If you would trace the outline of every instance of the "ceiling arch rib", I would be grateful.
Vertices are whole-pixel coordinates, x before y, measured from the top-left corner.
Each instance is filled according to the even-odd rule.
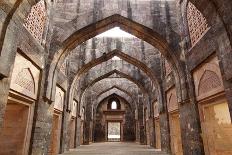
[[[84,58],[85,63],[91,61],[91,59],[101,57],[104,53],[107,54],[107,53],[116,49],[142,62],[150,68],[151,62],[152,60],[153,62],[156,57],[161,57],[161,55],[159,51],[151,45],[138,38],[93,38],[91,39],[90,39],[78,46],[70,52],[69,56],[74,53],[81,55],[81,54],[78,53],[85,53],[84,57],[82,56],[83,60]],[[95,55],[92,58],[91,55]]]
[[[74,77],[73,81],[76,81],[80,76],[88,71],[95,66],[107,61],[111,59],[115,56],[116,56],[129,63],[137,67],[143,71],[143,72],[147,74],[148,78],[149,76],[153,82],[158,85],[159,83],[159,81],[157,77],[161,76],[159,75],[155,75],[155,73],[147,66],[143,63],[134,58],[133,58],[117,49],[114,50],[108,53],[103,55],[102,57],[95,59],[90,62],[86,64],[76,73],[75,74],[75,79]]]
[[[104,78],[111,76],[118,76],[126,78],[131,81],[132,81],[137,84],[140,89],[147,94],[150,93],[148,94],[152,97],[150,98],[155,98],[156,96],[155,88],[153,88],[154,86],[147,75],[142,71],[138,70],[140,69],[128,63],[121,61],[112,61],[111,65],[110,63],[109,65],[107,61],[106,64],[97,65],[87,72],[89,74],[86,74],[77,80],[81,83],[78,84],[79,92],[79,94],[82,94],[85,90],[98,81]],[[113,67],[116,65],[118,67]],[[85,79],[84,81],[80,79]]]
[[[117,56],[126,61],[134,65],[139,68],[147,74],[147,76],[151,78],[155,83],[154,83],[156,88],[159,93],[161,89],[160,88],[159,81],[158,83],[157,79],[153,73],[146,65],[141,62],[140,62],[133,58],[118,50],[114,50],[110,52],[101,57],[96,59],[85,65],[79,70],[75,77],[75,78],[72,83],[71,86],[70,98],[73,98],[74,93],[73,90],[74,90],[76,86],[76,82],[78,78],[79,78],[81,74],[85,73],[93,67],[112,58],[112,57]],[[69,105],[71,105],[70,103]]]
[[[105,90],[96,95],[97,97],[97,98],[104,93],[108,91],[113,89],[117,89],[124,92],[129,96],[132,98],[132,95],[128,92],[121,88],[117,86],[111,86],[113,87],[108,88]]]
[[[130,72],[131,76],[135,78],[141,82],[146,89],[147,91],[148,89],[150,93],[153,97],[155,94],[155,87],[152,83],[152,81],[150,82],[148,82],[147,78],[150,78],[141,70],[140,72],[140,69],[132,64],[131,64],[123,59],[122,59],[116,55],[110,59],[99,64],[91,68],[88,72],[83,75],[79,76],[81,77],[76,80],[80,81],[83,78],[87,79],[91,79],[89,80],[96,78],[96,75],[94,74],[104,74],[101,72],[106,71],[106,72],[109,70],[116,69],[122,71],[120,70],[124,70],[124,73],[129,72]],[[160,76],[159,71],[160,71],[159,67],[160,66],[155,64],[157,69],[157,71],[153,69],[152,70],[150,69],[156,76],[157,78],[160,79],[160,77],[157,77],[158,76]],[[78,84],[78,88],[82,86],[82,85],[86,85],[86,82],[82,83],[84,84]],[[114,57],[118,57],[116,58],[121,60],[119,61],[120,60],[117,61],[113,60]],[[126,53],[124,57],[128,56],[127,55]],[[139,62],[137,66],[140,65]],[[82,88],[79,90],[82,91]],[[91,53],[92,51],[88,52]],[[141,79],[138,78],[141,77]],[[141,58],[140,59],[142,62]],[[87,75],[89,76],[84,76]],[[144,76],[139,76],[142,75]],[[124,53],[123,51],[122,53]],[[141,55],[140,57],[142,57]],[[137,72],[136,70],[137,68]],[[92,73],[93,71],[93,75]],[[132,70],[134,71],[131,71]]]
[[[127,93],[126,94],[130,96],[133,96],[133,98],[136,98],[138,92],[142,92],[141,91],[137,86],[137,85],[132,82],[127,80],[127,79],[122,78],[118,79],[119,78],[114,79],[110,78],[111,79],[107,78],[96,83],[83,94],[80,102],[82,105],[85,100],[85,98],[89,96],[90,95],[91,97],[96,99],[98,95],[107,90],[112,90],[113,88],[117,88],[121,90],[126,90]],[[132,95],[129,95],[130,94]]]
[[[112,95],[113,94],[117,94],[117,95],[122,97],[127,100],[131,107],[132,107],[136,108],[137,106],[135,101],[134,98],[133,98],[127,94],[131,94],[125,90],[122,89],[120,90],[116,88],[108,89],[107,87],[107,91],[106,91],[98,97],[95,97],[95,98],[91,100],[91,102],[90,107],[91,105],[91,107],[95,108],[96,106],[99,102],[101,100],[104,98],[106,98]],[[86,99],[90,97],[88,93],[83,99],[81,103],[81,106],[85,106],[85,107],[89,106],[87,105],[89,102],[85,102],[88,100]]]
[[[84,87],[81,87],[78,92],[81,94],[76,96],[80,96],[81,99],[82,97],[82,96],[85,92],[86,91],[92,86],[99,81],[104,79],[108,77],[110,77],[115,74],[116,74],[117,77],[128,79],[130,81],[134,83],[141,89],[142,93],[144,93],[144,96],[147,96],[148,94],[147,90],[152,90],[151,89],[151,88],[149,89],[149,87],[145,87],[145,83],[142,82],[147,78],[145,77],[140,78],[137,76],[141,75],[136,73],[136,75],[134,75],[134,70],[130,71],[127,69],[123,71],[124,70],[118,71],[120,70],[115,69],[111,71],[107,72],[107,70],[105,70],[105,68],[98,69],[100,68],[96,68],[92,71],[95,71],[95,69],[97,69],[103,71],[102,75],[97,72],[95,73],[96,75],[88,81],[83,83],[86,83],[86,85],[82,84],[78,84],[81,85],[79,86],[84,85]],[[92,77],[92,74],[89,75]],[[87,79],[89,78],[85,78],[83,79]],[[156,93],[154,92],[153,92],[154,94]],[[133,74],[128,74],[131,73]],[[143,80],[141,80],[142,78]],[[136,79],[137,78],[139,79]],[[92,80],[93,79],[95,80]]]
[[[106,78],[101,80],[96,83],[91,87],[83,94],[82,98],[86,96],[87,95],[91,94],[93,98],[93,96],[97,97],[97,95],[106,90],[112,87],[116,87],[125,90],[127,90],[128,94],[132,94],[130,96],[137,94],[138,92],[142,93],[138,86],[134,83],[124,78]],[[81,100],[82,102],[82,99]]]
[[[144,94],[148,94],[148,92],[144,87],[140,81],[138,81],[129,75],[126,74],[122,72],[117,70],[112,70],[114,71],[111,71],[105,74],[100,76],[92,81],[85,87],[84,86],[83,92],[92,86],[99,81],[108,77],[114,74],[116,74],[122,78],[125,78],[134,83],[139,87]]]
[[[107,30],[116,26],[118,26],[122,29],[149,43],[155,47],[159,49],[160,52],[164,55],[171,65],[173,69],[177,86],[177,88],[185,87],[185,84],[181,83],[180,82],[180,78],[183,77],[184,73],[182,66],[178,58],[175,54],[175,53],[169,46],[165,39],[162,38],[161,35],[146,27],[119,15],[114,15],[112,16],[104,19],[94,24],[92,24],[72,34],[67,40],[63,42],[63,44],[58,52],[56,52],[53,60],[51,61],[53,62],[50,68],[48,79],[48,81],[53,83],[55,81],[53,81],[55,73],[55,69],[60,67],[62,62],[66,56],[66,54],[70,51],[66,49],[71,49],[75,47],[81,43]],[[52,93],[48,91],[44,91],[47,92],[46,96],[52,96]],[[53,84],[49,84],[49,88],[51,86],[52,89]],[[178,98],[182,99],[182,95]],[[183,91],[179,91],[180,93]]]

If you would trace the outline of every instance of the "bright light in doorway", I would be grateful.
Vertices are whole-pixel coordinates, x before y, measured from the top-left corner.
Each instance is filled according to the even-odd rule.
[[[115,56],[111,59],[114,60],[120,60],[122,59],[117,56]]]
[[[96,36],[97,38],[104,37],[119,38],[132,38],[136,37],[122,30],[118,27],[115,27],[111,29],[100,34]]]
[[[111,109],[116,110],[117,109],[117,105],[116,101],[113,101],[111,104]]]

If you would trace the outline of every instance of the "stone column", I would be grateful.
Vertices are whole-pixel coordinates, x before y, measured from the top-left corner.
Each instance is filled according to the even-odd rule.
[[[170,130],[169,125],[168,114],[165,110],[164,112],[161,112],[159,116],[160,120],[160,124],[161,140],[161,150],[167,152],[171,152],[170,139]]]
[[[66,90],[63,108],[62,119],[61,130],[61,134],[60,138],[61,140],[60,147],[61,153],[62,153],[69,150],[69,142],[70,136],[69,138],[69,133],[68,129],[71,116],[70,112],[72,112],[68,109],[67,105],[68,107],[68,102],[69,88],[67,92]]]
[[[149,123],[148,126],[149,124],[150,138],[150,144],[149,145],[153,147],[155,147],[155,131],[154,118],[150,117],[149,119]]]
[[[75,139],[76,137],[75,142],[75,146],[73,147],[77,148],[75,147],[80,146],[81,141],[80,143],[81,136],[81,132],[80,134],[81,130],[81,119],[80,115],[77,115],[76,125],[76,129],[75,133],[76,131],[75,135],[76,133]]]
[[[52,101],[44,96],[44,87],[46,87],[45,81],[45,77],[46,77],[45,71],[41,72],[42,76],[41,85],[40,87],[38,100],[36,104],[35,110],[34,119],[32,130],[31,140],[32,144],[31,145],[31,149],[29,154],[36,155],[47,154],[48,152],[51,140],[52,123],[54,107],[54,101]]]
[[[188,90],[189,100],[184,101],[181,103],[179,103],[180,120],[181,132],[182,141],[183,153],[185,155],[191,155],[200,154],[204,154],[204,150],[203,143],[201,136],[201,128],[199,115],[198,106],[195,97],[194,84],[192,76],[189,72],[188,74]]]
[[[0,89],[1,87],[0,92],[0,133],[3,126],[4,116],[5,112],[8,99],[9,92],[10,80],[9,78],[5,78],[1,80],[0,83]]]
[[[139,97],[138,113],[138,120],[139,126],[139,130],[140,144],[145,144],[145,139],[146,141],[145,136],[146,136],[145,133],[144,119],[143,110],[143,98],[141,97]]]
[[[136,120],[136,142],[140,142],[140,137],[139,134],[140,136],[139,132],[140,134],[139,126],[139,122],[140,121]]]
[[[86,100],[87,100],[86,107],[85,115],[84,128],[83,135],[84,133],[84,144],[87,145],[89,144],[91,136],[90,133],[91,127],[90,122],[91,124],[91,117],[92,113],[91,108],[91,97],[88,96]]]
[[[161,150],[167,152],[171,152],[170,139],[170,131],[169,120],[167,106],[166,95],[165,97],[163,90],[162,93],[163,94],[159,94],[162,96],[162,101],[161,105],[163,105],[162,110],[160,110],[159,118],[160,120],[160,126],[161,142]]]

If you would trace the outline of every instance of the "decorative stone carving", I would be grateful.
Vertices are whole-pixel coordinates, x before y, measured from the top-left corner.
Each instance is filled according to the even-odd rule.
[[[14,82],[18,85],[33,93],[35,92],[34,82],[33,75],[32,76],[31,72],[29,68],[23,68],[17,75],[17,76]]]
[[[187,18],[189,30],[191,42],[193,46],[201,37],[202,37],[208,28],[208,25],[206,19],[198,9],[190,2],[188,2],[187,11]]]
[[[63,110],[64,96],[65,94],[63,90],[57,86],[56,85],[56,90],[55,101],[54,108],[60,111],[64,111]]]
[[[32,98],[35,99],[37,98],[38,87],[40,72],[41,71],[28,60],[18,53],[16,53],[16,56],[14,65],[10,87],[12,90],[17,91],[17,92]]]
[[[40,44],[42,42],[42,38],[45,25],[46,21],[46,9],[44,0],[42,0],[35,4],[36,5],[32,6],[31,11],[25,21],[24,25],[28,31],[32,34],[33,37],[39,41]]]
[[[199,84],[198,94],[203,94],[208,92],[206,91],[209,91],[221,86],[221,82],[219,76],[218,77],[216,73],[212,71],[206,70],[202,76]]]
[[[209,60],[202,65],[197,68],[193,73],[194,82],[195,86],[195,91],[197,98],[197,100],[203,99],[210,96],[223,91],[224,89],[224,88],[221,75],[217,57],[212,57],[214,58],[209,58]]]
[[[168,112],[170,112],[174,111],[178,109],[178,105],[176,91],[175,87],[173,88],[171,88],[167,93],[167,104]]]

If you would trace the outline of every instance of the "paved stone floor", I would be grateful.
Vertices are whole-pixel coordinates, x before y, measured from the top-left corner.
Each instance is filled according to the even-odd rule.
[[[107,142],[105,143],[94,143],[90,145],[87,145],[81,146],[76,149],[74,149],[69,152],[62,154],[63,155],[167,155],[167,154],[158,150],[157,150],[145,145],[141,145],[134,143],[129,143],[115,142],[109,143],[111,142]]]

